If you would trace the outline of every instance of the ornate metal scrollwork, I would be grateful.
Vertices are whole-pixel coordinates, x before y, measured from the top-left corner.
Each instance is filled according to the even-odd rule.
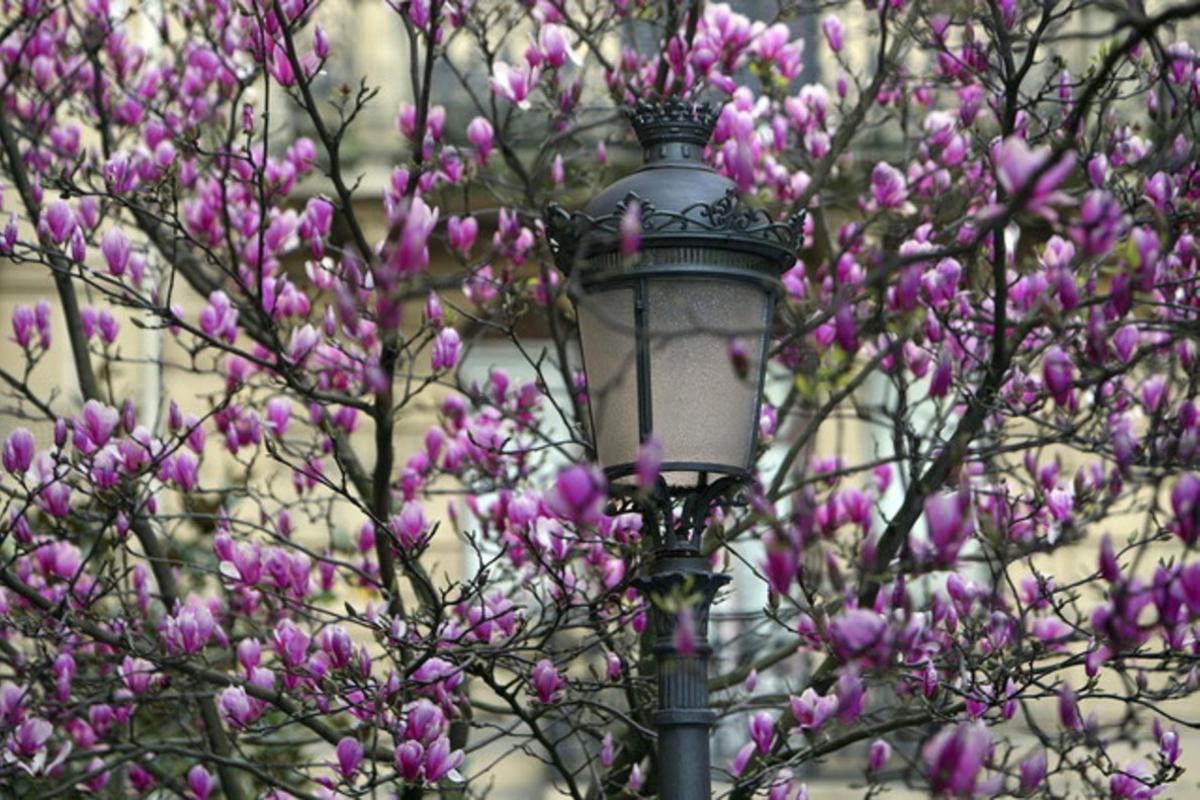
[[[698,202],[676,211],[658,209],[650,202],[632,192],[616,204],[609,214],[595,218],[581,212],[570,213],[557,204],[548,206],[546,221],[548,238],[560,270],[568,273],[576,261],[616,248],[619,244],[620,228],[623,219],[635,202],[638,208],[643,248],[655,247],[657,238],[662,243],[678,244],[680,237],[695,236],[699,242],[711,238],[719,238],[724,241],[739,240],[749,245],[765,245],[779,249],[782,255],[795,253],[802,245],[804,210],[792,215],[785,221],[776,221],[766,210],[752,207],[743,202],[731,188],[722,198],[710,203]]]

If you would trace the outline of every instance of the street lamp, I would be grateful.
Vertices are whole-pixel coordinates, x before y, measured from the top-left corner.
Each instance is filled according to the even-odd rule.
[[[711,107],[673,99],[661,104],[641,102],[626,111],[645,153],[642,167],[601,191],[582,212],[570,213],[552,205],[548,217],[549,238],[577,309],[595,453],[608,478],[612,497],[638,504],[655,549],[636,584],[650,600],[658,688],[656,781],[660,799],[694,800],[710,797],[709,735],[714,716],[707,704],[707,619],[712,600],[729,576],[714,573],[700,543],[708,515],[752,475],[771,321],[783,271],[792,266],[801,237],[798,216],[783,224],[742,202],[732,181],[708,168],[702,157],[717,118]],[[661,477],[647,494],[634,491],[639,447],[655,436],[661,447]],[[691,614],[697,646],[678,651],[675,630],[683,614]]]

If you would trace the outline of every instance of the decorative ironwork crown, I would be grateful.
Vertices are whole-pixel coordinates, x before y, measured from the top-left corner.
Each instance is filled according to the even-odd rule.
[[[656,209],[653,204],[632,193],[617,204],[611,213],[598,218],[579,212],[570,213],[554,202],[549,206],[546,221],[548,238],[560,269],[569,274],[575,260],[617,248],[622,221],[631,205],[637,203],[642,240],[649,246],[661,238],[675,242],[685,236],[695,244],[719,242],[726,246],[735,242],[769,254],[785,268],[790,266],[803,241],[803,209],[782,222],[774,220],[768,212],[745,205],[733,189],[712,203],[698,202],[678,211]]]
[[[661,103],[639,100],[633,106],[626,106],[624,110],[632,125],[639,141],[644,148],[666,142],[674,142],[694,144],[702,148],[708,144],[718,116],[716,110],[708,103],[685,102],[675,96]]]

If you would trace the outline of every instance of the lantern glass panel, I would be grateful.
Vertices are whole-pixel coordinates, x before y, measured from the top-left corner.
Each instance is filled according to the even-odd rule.
[[[637,392],[637,364],[634,307],[634,290],[627,286],[587,294],[578,300],[577,307],[582,348],[588,382],[588,392],[598,461],[605,468],[636,461],[639,444],[639,430]]]
[[[653,429],[663,442],[663,472],[671,485],[694,485],[699,469],[688,469],[684,464],[709,465],[738,470],[750,467],[759,412],[761,358],[769,324],[771,294],[755,283],[726,280],[653,279],[648,282],[648,316]],[[740,375],[731,358],[731,342],[736,338],[749,357]]]

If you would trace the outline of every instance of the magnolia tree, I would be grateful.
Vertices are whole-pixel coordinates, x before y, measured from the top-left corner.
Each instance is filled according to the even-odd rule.
[[[839,752],[869,797],[896,783],[938,796],[1155,796],[1183,775],[1180,730],[1198,723],[1183,700],[1200,686],[1200,475],[1197,237],[1199,69],[1180,28],[1200,2],[1147,12],[1136,2],[778,2],[760,20],[703,0],[390,0],[410,68],[339,88],[325,74],[341,55],[326,29],[341,10],[314,2],[4,0],[0,52],[3,277],[40,274],[46,297],[16,307],[6,324],[0,536],[0,787],[10,796],[313,797],[484,795],[504,758],[538,759],[553,790],[576,798],[654,794],[653,651],[640,645],[649,601],[632,586],[646,547],[637,505],[609,506],[602,474],[586,460],[588,389],[574,348],[575,318],[545,238],[544,205],[581,199],[630,166],[619,108],[638,99],[709,100],[720,110],[707,160],[777,219],[807,209],[802,257],[786,275],[761,423],[763,466],[732,506],[711,511],[705,541],[719,570],[741,561],[768,596],[709,679],[727,752],[717,758],[717,787],[738,797],[799,798],[813,764]],[[348,145],[363,134],[379,81],[402,81],[409,97],[387,134],[397,156],[381,196],[364,193]],[[170,377],[189,374],[212,392],[151,403],[121,389],[147,362]],[[482,340],[508,342],[534,379],[463,374],[461,360]],[[435,537],[473,554],[478,568],[449,576],[429,551]],[[862,453],[830,449],[848,426],[878,432]],[[400,446],[399,421],[428,425],[421,446]],[[643,493],[657,480],[653,445],[637,465]],[[36,376],[52,360],[72,378],[60,387]],[[696,647],[695,624],[681,617],[675,645]],[[625,249],[637,253],[639,220],[622,225]]]

